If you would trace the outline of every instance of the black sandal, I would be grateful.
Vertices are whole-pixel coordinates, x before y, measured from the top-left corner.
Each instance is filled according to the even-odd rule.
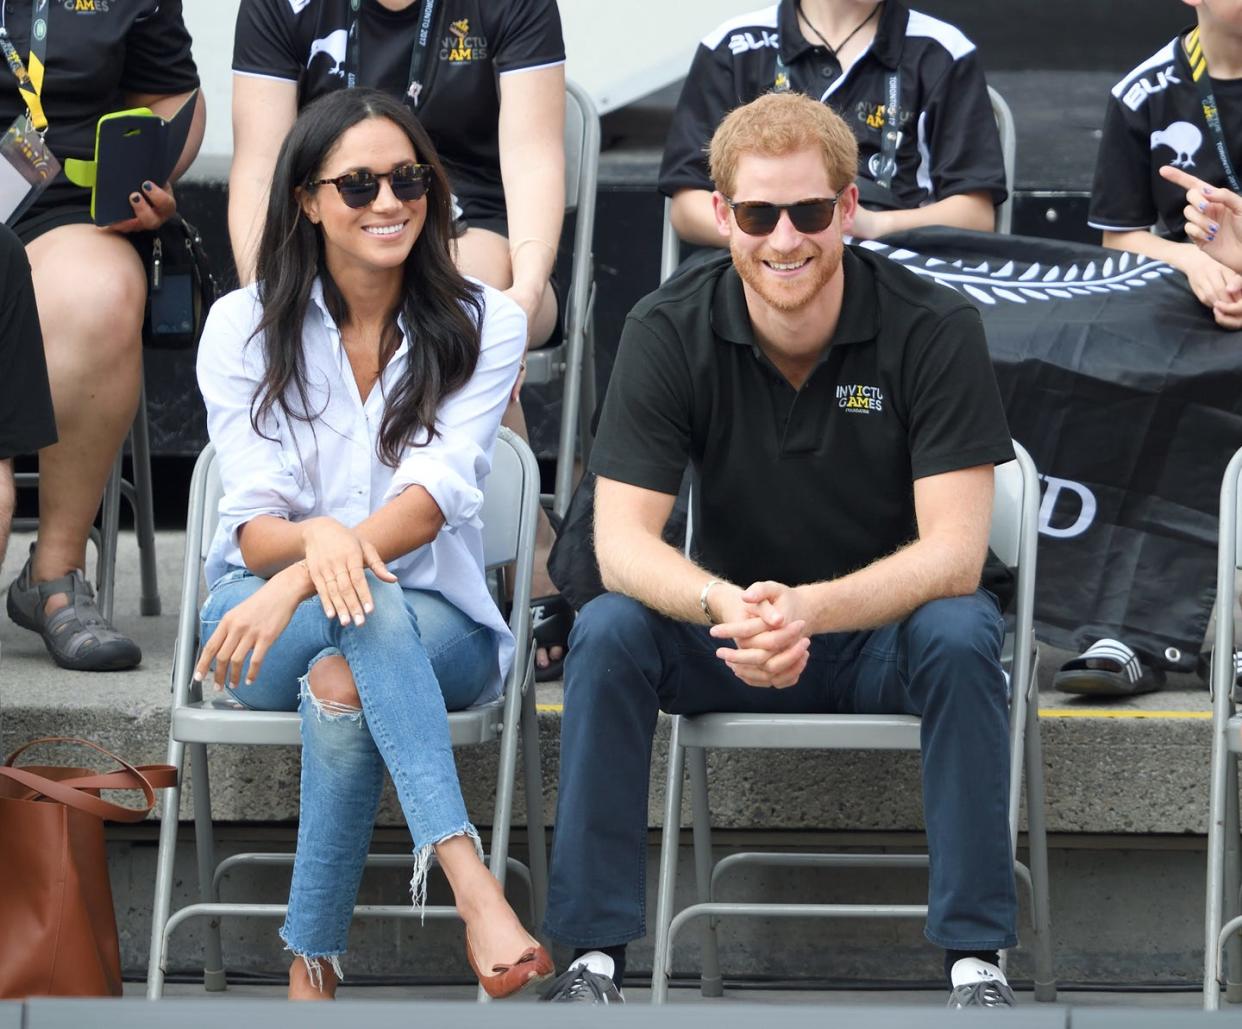
[[[548,649],[558,646],[562,648],[562,657],[549,660],[548,666],[541,668],[536,663],[535,676],[537,682],[546,682],[562,679],[564,659],[568,649],[568,639],[575,617],[574,609],[560,593],[531,599],[532,634],[537,647]]]
[[[1120,697],[1137,695],[1157,690],[1165,683],[1164,671],[1142,663],[1136,653],[1124,643],[1110,639],[1102,639],[1095,642],[1077,657],[1066,662],[1054,678],[1054,688],[1063,692],[1083,695]]]

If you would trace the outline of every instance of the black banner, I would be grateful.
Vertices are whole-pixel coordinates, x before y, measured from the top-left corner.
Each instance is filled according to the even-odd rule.
[[[1050,240],[930,228],[864,245],[971,298],[982,314],[1013,436],[1030,452],[1042,477],[1036,616],[1038,636],[1057,647],[1077,651],[1100,637],[1119,638],[1163,665],[1191,668],[1200,650],[1214,598],[1219,490],[1224,468],[1242,441],[1242,334],[1222,330],[1190,291],[1182,275],[1163,263],[1108,249]],[[1182,653],[1178,662],[1164,655],[1170,647]]]

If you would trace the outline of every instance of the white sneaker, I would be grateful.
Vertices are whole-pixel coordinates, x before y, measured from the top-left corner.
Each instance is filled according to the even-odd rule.
[[[954,1009],[973,1007],[996,1008],[1010,1008],[1016,1006],[1016,1001],[1004,975],[997,966],[976,958],[963,958],[954,963],[950,974],[952,989],[947,1006]]]
[[[612,978],[616,965],[609,955],[596,951],[591,951],[579,957],[545,989],[541,999],[546,1002],[572,1002],[596,1005],[623,1004],[624,998]]]

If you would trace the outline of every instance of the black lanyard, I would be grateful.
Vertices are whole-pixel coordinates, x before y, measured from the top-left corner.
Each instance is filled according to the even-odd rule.
[[[879,174],[874,180],[881,188],[890,189],[897,165],[896,154],[901,137],[901,133],[898,127],[898,105],[900,89],[899,69],[892,69],[886,77],[886,89],[885,117],[881,135]],[[772,92],[787,92],[792,88],[790,71],[777,49]]]
[[[1203,52],[1197,26],[1185,39],[1185,49],[1191,66],[1192,76],[1199,94],[1203,113],[1219,159],[1231,189],[1237,192],[1242,192],[1229,155],[1217,104],[1212,89],[1205,56]]]
[[[0,50],[17,81],[18,87],[27,106],[31,123],[36,131],[42,135],[48,127],[48,122],[42,106],[41,95],[45,68],[48,28],[48,0],[33,0],[30,33],[29,70],[25,65],[7,33],[5,22],[4,0],[0,0]]]
[[[422,0],[423,8],[418,33],[411,50],[407,87],[404,98],[407,104],[416,110],[423,101],[427,83],[424,76],[436,24],[437,9],[441,5],[435,0]],[[351,88],[357,86],[357,74],[360,67],[360,50],[358,13],[361,0],[351,0],[351,8],[353,15],[348,33],[346,72],[347,85]]]

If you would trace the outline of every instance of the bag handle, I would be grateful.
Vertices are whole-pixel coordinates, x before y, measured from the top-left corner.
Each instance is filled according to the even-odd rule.
[[[39,795],[100,818],[124,822],[138,822],[144,820],[156,804],[154,788],[175,785],[177,769],[170,765],[134,766],[97,744],[80,738],[47,737],[31,741],[11,753],[0,770],[0,777],[19,783]],[[122,766],[122,771],[84,776],[63,780],[54,780],[12,765],[17,757],[30,748],[43,743],[69,743],[89,747],[110,758]],[[90,789],[114,789],[141,790],[144,796],[144,807],[132,808],[108,801],[84,791]]]

